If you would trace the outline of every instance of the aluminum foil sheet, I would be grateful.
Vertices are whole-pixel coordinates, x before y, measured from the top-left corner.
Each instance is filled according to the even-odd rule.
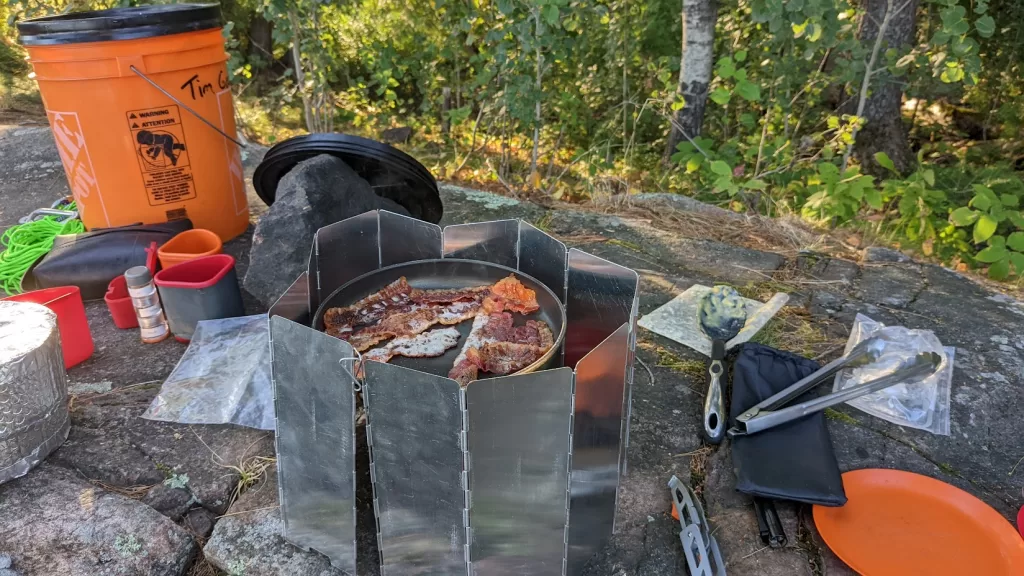
[[[69,416],[67,406],[67,383],[55,313],[39,304],[0,301],[0,484],[25,475],[65,441],[69,431]]]
[[[698,319],[698,311],[701,300],[711,291],[711,287],[695,284],[669,302],[641,318],[638,322],[639,326],[689,347],[706,356],[711,355],[711,341],[701,330]],[[730,349],[748,341],[789,301],[789,295],[777,292],[767,303],[741,297],[747,317],[745,325],[736,336],[727,342],[726,349]]]

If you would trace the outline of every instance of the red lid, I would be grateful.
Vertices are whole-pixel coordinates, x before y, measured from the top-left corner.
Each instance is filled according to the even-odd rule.
[[[209,288],[221,280],[228,272],[234,268],[235,260],[232,256],[225,254],[215,254],[188,261],[158,272],[155,277],[155,282],[158,287],[197,289]]]

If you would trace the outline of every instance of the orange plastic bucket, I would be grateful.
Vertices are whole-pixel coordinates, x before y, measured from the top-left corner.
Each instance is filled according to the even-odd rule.
[[[27,49],[66,174],[84,223],[88,229],[189,218],[197,228],[212,230],[225,242],[245,231],[249,217],[239,146],[231,139],[237,139],[219,6],[179,4],[148,6],[66,14],[18,22],[20,41]]]

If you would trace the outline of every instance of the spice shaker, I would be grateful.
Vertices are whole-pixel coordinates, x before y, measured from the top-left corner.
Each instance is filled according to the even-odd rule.
[[[144,343],[155,343],[164,340],[170,333],[168,326],[161,304],[158,292],[149,269],[145,266],[136,266],[127,270],[124,275],[140,329],[141,338]]]

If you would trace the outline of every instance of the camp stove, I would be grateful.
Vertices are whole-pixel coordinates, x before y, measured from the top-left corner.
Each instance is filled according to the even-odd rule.
[[[287,540],[327,555],[335,567],[356,574],[356,407],[359,394],[365,406],[376,527],[360,527],[376,531],[383,574],[575,575],[613,533],[619,477],[624,472],[635,344],[638,280],[636,272],[565,245],[523,220],[506,220],[441,227],[385,211],[372,211],[317,230],[307,269],[269,311],[277,425],[276,438],[281,509]],[[451,258],[502,266],[543,284],[558,296],[565,320],[563,345],[539,371],[475,380],[464,388],[452,379],[395,364],[367,363],[363,380],[355,379],[357,355],[351,346],[312,327],[316,311],[335,291],[365,275],[397,264]]]

